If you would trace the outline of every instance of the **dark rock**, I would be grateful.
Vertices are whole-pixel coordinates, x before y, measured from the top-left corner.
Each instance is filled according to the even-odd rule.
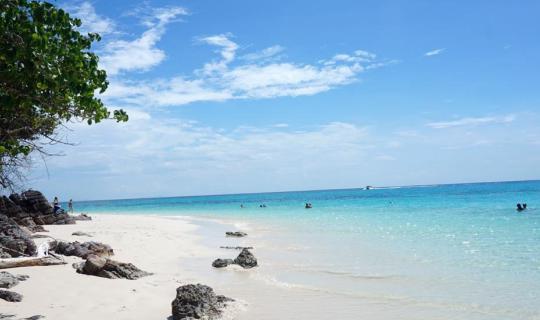
[[[41,225],[37,225],[32,217],[27,217],[18,220],[17,223],[19,226],[23,226],[27,228],[31,233],[38,232],[44,232],[45,230],[43,226]]]
[[[15,286],[21,281],[25,281],[29,277],[25,275],[18,275],[16,276],[11,274],[7,272],[0,272],[0,288],[4,288],[7,289],[11,288]]]
[[[27,228],[32,232],[40,232],[45,231],[41,225],[62,224],[75,224],[75,219],[74,218],[65,213],[53,214],[53,208],[40,191],[29,190],[19,194],[13,194],[8,197],[0,197],[0,215],[5,215],[12,219],[18,224]]]
[[[78,231],[74,232],[73,231],[72,235],[77,236],[84,236],[91,237],[93,236],[89,234],[84,232]]]
[[[0,290],[0,299],[2,299],[9,302],[18,302],[22,301],[23,296],[15,292],[10,291],[6,290]]]
[[[15,317],[17,316],[13,315],[3,314],[0,313],[0,319],[3,319],[16,320]],[[36,315],[34,316],[29,317],[22,319],[17,319],[20,320],[38,320],[46,317],[42,316],[43,315]]]
[[[92,219],[89,215],[85,214],[78,214],[80,215],[72,216],[72,217],[74,220],[79,221],[91,221]]]
[[[228,302],[234,301],[234,300],[220,295],[216,295],[211,287],[200,284],[189,284],[177,288],[176,297],[172,302],[172,320],[205,319],[211,320],[218,319],[221,315]]]
[[[247,236],[247,233],[239,231],[235,231],[235,232],[228,231],[227,233],[226,231],[226,236],[233,237],[243,237]]]
[[[113,279],[124,279],[135,280],[142,277],[151,275],[153,274],[142,270],[130,263],[124,263],[104,258],[90,255],[85,262],[74,265],[78,273]]]
[[[35,255],[37,250],[36,246],[28,234],[21,229],[14,220],[3,214],[0,214],[0,257],[3,258],[17,257],[26,255],[31,256]]]
[[[114,253],[112,248],[109,245],[97,242],[92,241],[81,243],[76,241],[71,243],[67,242],[59,242],[54,249],[55,253],[56,253],[68,256],[77,256],[86,259],[90,254],[102,257],[109,257],[115,254]]]
[[[216,259],[212,264],[213,267],[217,268],[221,268],[226,267],[229,265],[234,263],[235,262],[231,259]]]
[[[100,257],[93,255],[89,255],[86,261],[82,267],[82,273],[90,275],[94,275],[99,273],[103,268],[107,262],[107,258]]]
[[[257,266],[257,260],[253,254],[247,249],[243,249],[236,259],[234,259],[234,263],[239,265],[244,268],[252,268]]]

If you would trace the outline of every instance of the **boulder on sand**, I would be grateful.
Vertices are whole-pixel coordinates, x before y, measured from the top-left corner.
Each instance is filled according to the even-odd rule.
[[[0,272],[0,288],[3,288],[8,289],[13,287],[17,285],[21,281],[25,281],[29,277],[25,275],[19,275],[15,276],[10,273],[6,272]]]
[[[91,221],[92,219],[89,215],[85,214],[78,214],[80,215],[72,216],[72,217],[74,220],[79,221]]]
[[[226,267],[229,265],[234,263],[235,262],[231,259],[216,259],[212,264],[213,267],[217,268],[221,268]]]
[[[6,290],[0,290],[0,299],[2,299],[9,302],[18,302],[22,301],[23,296],[15,292],[10,291]]]
[[[54,249],[53,247],[54,252],[60,254],[68,256],[77,256],[86,259],[90,254],[103,257],[109,257],[114,255],[114,251],[109,245],[97,242],[92,241],[81,243],[77,241],[73,242],[64,242],[60,241]]]
[[[32,256],[36,254],[37,250],[35,243],[31,239],[30,235],[17,225],[17,223],[6,215],[0,214],[0,258],[7,258],[25,256]]]
[[[84,236],[91,237],[93,236],[89,234],[81,231],[75,231],[77,232],[73,232],[72,235],[75,236]]]
[[[96,276],[111,279],[124,279],[135,280],[145,276],[153,275],[151,273],[141,270],[132,264],[130,263],[123,263],[106,258],[93,255],[89,255],[86,261],[81,263],[75,264],[74,265],[78,273]]]
[[[253,254],[247,249],[243,249],[236,259],[234,259],[234,263],[239,265],[243,267],[244,268],[252,268],[257,266],[257,260]]]
[[[247,233],[239,231],[233,231],[235,232],[229,231],[227,231],[226,234],[226,236],[233,237],[243,237],[247,236]]]
[[[204,319],[211,320],[219,319],[228,302],[234,301],[233,299],[220,295],[216,295],[211,287],[200,284],[188,284],[177,288],[176,293],[176,297],[172,302],[172,320]]]
[[[235,264],[240,266],[246,269],[252,268],[258,266],[257,260],[253,254],[246,248],[243,248],[241,252],[234,260],[228,259],[216,259],[211,265],[216,268],[221,268],[229,266],[227,265]]]

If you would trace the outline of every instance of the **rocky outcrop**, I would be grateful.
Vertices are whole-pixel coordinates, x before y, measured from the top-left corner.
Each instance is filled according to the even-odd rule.
[[[0,299],[2,299],[9,302],[18,302],[22,301],[23,296],[15,292],[10,291],[6,290],[0,290]]]
[[[114,255],[114,251],[109,245],[97,242],[91,241],[82,243],[76,242],[59,242],[53,250],[56,253],[68,256],[76,256],[85,259],[90,255],[94,255],[102,257],[109,257]]]
[[[212,264],[213,267],[218,268],[222,268],[232,264],[238,265],[246,269],[252,268],[258,266],[257,260],[255,257],[248,249],[244,248],[238,256],[234,260],[228,259],[216,259]]]
[[[231,237],[243,237],[247,236],[247,233],[239,231],[233,231],[235,232],[229,231],[227,231],[226,234],[226,236]]]
[[[200,284],[189,284],[177,288],[176,297],[172,302],[172,320],[205,319],[210,320],[219,319],[228,302],[234,301],[233,299],[220,295],[216,295],[211,287]]]
[[[19,227],[15,221],[5,215],[0,214],[0,258],[5,258],[25,256],[31,256],[35,254],[37,250],[36,246],[32,240],[29,233],[24,231],[21,227]]]
[[[152,273],[141,270],[132,264],[130,263],[123,263],[106,258],[93,255],[89,255],[86,261],[81,263],[75,264],[74,265],[78,273],[96,276],[111,279],[124,279],[135,280],[145,276],[151,275]]]
[[[64,224],[75,224],[75,219],[66,213],[62,213],[54,214],[52,207],[40,191],[29,190],[18,194],[13,194],[8,197],[4,196],[0,197],[0,215],[5,215],[13,220],[18,224],[27,228],[33,232],[46,231],[41,225]]]
[[[16,276],[11,274],[7,272],[0,272],[0,288],[8,289],[13,287],[17,285],[20,281],[24,281],[29,278],[27,277],[29,276],[23,275],[18,275]]]

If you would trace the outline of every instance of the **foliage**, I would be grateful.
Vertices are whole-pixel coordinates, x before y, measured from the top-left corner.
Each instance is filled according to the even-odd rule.
[[[71,17],[63,10],[47,2],[20,0],[0,0],[0,186],[4,188],[12,187],[14,175],[32,151],[46,153],[44,147],[46,143],[60,142],[54,137],[58,128],[68,121],[85,121],[90,124],[113,118],[117,121],[127,121],[128,115],[122,110],[115,110],[111,113],[96,95],[105,91],[108,85],[106,71],[98,69],[98,56],[90,51],[92,43],[100,40],[100,35],[92,33],[85,35],[78,31],[82,21]]]

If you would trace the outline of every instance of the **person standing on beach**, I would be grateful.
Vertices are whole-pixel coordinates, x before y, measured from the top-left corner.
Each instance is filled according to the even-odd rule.
[[[53,202],[53,213],[55,213],[55,215],[60,208],[58,197],[55,196]]]
[[[73,203],[71,198],[68,203],[68,209],[72,214],[73,212]]]

